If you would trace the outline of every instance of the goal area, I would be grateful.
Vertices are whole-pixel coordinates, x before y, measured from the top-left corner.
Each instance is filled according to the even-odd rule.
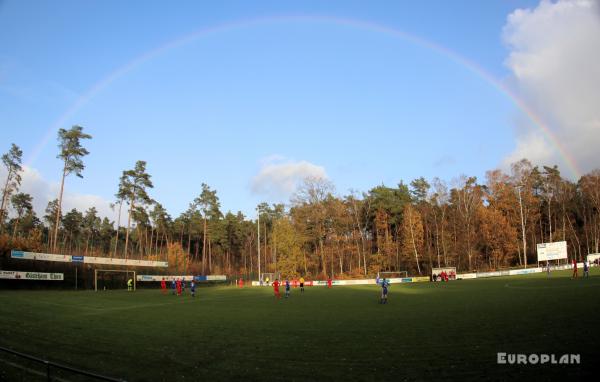
[[[136,272],[131,270],[123,270],[101,269],[96,269],[94,272],[94,291],[103,290],[127,290],[127,281],[132,278],[133,281],[133,290],[136,290]]]

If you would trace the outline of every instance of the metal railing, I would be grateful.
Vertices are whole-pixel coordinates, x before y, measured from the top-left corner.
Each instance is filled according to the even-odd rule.
[[[115,382],[125,382],[125,380],[106,376],[87,371],[82,370],[68,366],[59,364],[51,361],[46,360],[22,353],[0,346],[0,351],[1,351],[32,361],[39,363],[45,366],[46,381],[52,381],[52,377],[51,372],[54,367],[54,369],[63,370],[75,374],[96,379],[97,380]]]

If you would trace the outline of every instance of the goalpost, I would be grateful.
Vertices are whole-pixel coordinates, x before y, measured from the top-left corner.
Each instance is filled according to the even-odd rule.
[[[136,291],[136,271],[128,270],[117,270],[99,269],[95,269],[94,274],[94,290],[98,292],[98,289],[102,290],[113,289],[127,289],[127,282],[130,277],[133,281],[133,290]]]

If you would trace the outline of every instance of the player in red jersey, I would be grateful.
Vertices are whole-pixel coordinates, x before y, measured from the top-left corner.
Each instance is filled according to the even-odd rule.
[[[272,284],[274,291],[275,296],[279,299],[280,298],[280,294],[279,289],[280,284],[277,278]]]
[[[573,259],[573,273],[572,278],[577,278],[578,276],[577,260],[575,259]]]
[[[244,284],[244,281],[241,277],[238,282],[238,284],[239,288],[243,288]]]
[[[181,295],[182,291],[181,280],[179,279],[177,279],[176,282],[177,295]]]
[[[161,290],[162,294],[166,294],[166,282],[164,276],[161,281]]]
[[[328,278],[327,282],[328,288],[332,288],[332,279],[330,278]]]

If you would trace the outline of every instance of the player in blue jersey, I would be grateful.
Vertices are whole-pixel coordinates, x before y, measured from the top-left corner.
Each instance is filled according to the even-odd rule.
[[[191,296],[194,297],[195,297],[195,290],[196,286],[194,280],[192,279],[190,286]]]
[[[181,282],[182,294],[186,293],[185,292],[185,278],[182,278]]]
[[[382,288],[380,304],[387,304],[387,298],[388,292],[389,282],[386,278],[383,278],[382,282],[381,280],[381,288]]]
[[[175,278],[173,278],[171,283],[172,293],[174,295],[176,295],[176,282]]]
[[[285,284],[285,298],[288,298],[290,295],[290,284],[289,279],[286,279]]]

